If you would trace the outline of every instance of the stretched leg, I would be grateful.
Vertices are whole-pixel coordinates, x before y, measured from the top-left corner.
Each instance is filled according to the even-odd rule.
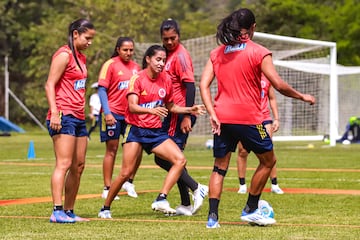
[[[72,163],[69,171],[66,177],[65,186],[65,201],[64,206],[65,210],[71,209],[72,211],[74,208],[75,200],[77,195],[80,184],[80,179],[84,169],[85,165],[85,160],[87,144],[87,137],[85,136],[83,137],[77,137],[75,143],[75,151],[73,155]]]
[[[135,170],[131,175],[127,181],[121,187],[127,191],[128,196],[132,197],[137,198],[138,196],[135,190],[135,184],[134,186],[133,181],[142,159],[142,154],[140,154],[140,156],[136,159],[136,163]]]
[[[139,143],[135,142],[131,142],[123,144],[123,153],[122,166],[120,171],[118,175],[111,184],[108,194],[103,206],[98,215],[99,217],[104,218],[111,218],[110,207],[113,201],[120,189],[124,182],[128,180],[132,173],[136,171],[137,162],[133,159],[138,159],[142,152],[142,147]]]
[[[191,204],[188,190],[189,188],[193,191],[197,190],[198,184],[188,173],[186,169],[187,168],[184,168],[177,182],[181,198],[181,205],[188,206]],[[155,163],[162,168],[167,171],[171,170],[172,165],[171,163],[158,157],[159,156],[155,156]]]
[[[215,158],[214,166],[213,171],[210,176],[209,185],[209,207],[208,220],[207,227],[210,228],[214,228],[219,227],[218,220],[219,216],[218,213],[218,209],[222,191],[223,187],[223,182],[226,175],[230,160],[231,156],[231,151],[224,156],[225,157],[219,158]]]
[[[103,161],[103,175],[104,187],[108,187],[111,185],[113,172],[115,161],[118,149],[119,141],[118,139],[113,139],[106,141],[106,150],[105,155]]]
[[[266,183],[272,169],[276,162],[276,159],[273,150],[260,154],[256,154],[259,160],[259,164],[251,180],[251,186],[250,184],[249,194],[246,206],[244,210],[246,212],[251,212],[255,211],[258,207],[258,201]]]
[[[72,165],[73,156],[76,146],[75,148],[76,141],[74,136],[62,134],[52,136],[53,141],[56,163],[51,179],[51,189],[54,208],[53,212],[50,218],[50,222],[69,223],[74,223],[75,219],[72,218],[65,214],[63,205],[62,204],[62,195],[67,177],[66,177]],[[66,190],[68,190],[68,185],[65,191],[65,206],[68,206],[69,193],[66,193]]]
[[[175,143],[170,139],[168,139],[153,149],[152,152],[157,156],[165,160],[166,160],[172,164],[171,168],[170,168],[166,177],[162,188],[160,192],[167,195],[178,180],[183,171],[186,164],[186,160],[184,155],[182,152]]]
[[[52,175],[51,180],[51,185],[52,197],[54,206],[62,206],[62,195],[64,187],[65,177],[72,163],[73,153],[75,150],[75,143],[76,141],[74,136],[67,135],[63,134],[59,134],[52,137],[54,147],[56,162],[55,168]]]
[[[151,206],[153,210],[157,211],[161,211],[167,215],[171,215],[176,214],[176,210],[170,207],[170,205],[166,199],[168,194],[172,188],[178,180],[186,164],[186,159],[182,152],[178,147],[173,140],[167,139],[159,145],[152,149],[152,152],[157,156],[171,163],[171,167],[168,172],[165,179],[161,190],[158,196]]]

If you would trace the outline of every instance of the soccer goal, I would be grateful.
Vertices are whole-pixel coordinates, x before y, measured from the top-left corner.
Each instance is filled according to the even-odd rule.
[[[331,146],[335,145],[340,132],[342,132],[350,116],[360,114],[360,108],[358,103],[360,99],[360,67],[344,67],[337,65],[336,43],[282,36],[256,32],[253,40],[271,50],[273,54],[273,60],[279,74],[283,79],[300,92],[311,94],[316,97],[316,104],[312,106],[301,101],[286,97],[276,92],[280,119],[280,129],[274,136],[274,141],[281,141],[302,140],[309,141],[323,140],[325,134],[329,136]],[[202,103],[198,87],[202,71],[209,57],[209,52],[217,46],[215,37],[211,35],[182,41],[192,56],[197,87],[196,103]],[[211,137],[211,129],[207,115],[199,117],[192,133],[205,136]],[[137,44],[137,56],[141,55],[150,44]],[[210,88],[214,97],[217,91],[216,80]]]

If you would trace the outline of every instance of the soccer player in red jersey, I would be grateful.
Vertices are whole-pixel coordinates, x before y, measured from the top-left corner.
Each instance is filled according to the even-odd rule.
[[[61,47],[53,55],[49,73],[45,88],[49,108],[47,116],[47,125],[49,133],[52,138],[55,153],[56,163],[54,171],[51,178],[51,187],[54,209],[49,222],[64,223],[73,223],[77,221],[86,221],[88,220],[77,216],[73,212],[76,196],[79,188],[81,176],[84,168],[88,133],[86,128],[85,115],[85,87],[87,78],[86,57],[81,52],[90,46],[93,38],[96,32],[92,23],[84,19],[80,19],[73,22],[69,25],[68,44]],[[62,194],[65,185],[65,196],[64,207],[62,204]]]
[[[102,107],[102,112],[100,120],[100,138],[101,142],[106,142],[106,149],[103,161],[103,175],[104,187],[102,195],[102,198],[106,199],[112,180],[113,170],[119,144],[120,135],[124,135],[126,126],[125,119],[125,112],[127,105],[126,95],[129,82],[131,77],[141,69],[138,64],[132,60],[134,52],[134,41],[128,37],[119,37],[116,43],[114,51],[110,59],[103,64],[99,74],[98,83],[99,87],[98,92]],[[129,196],[137,198],[137,195],[133,181],[136,172],[134,172],[130,178],[122,187],[127,191]],[[141,156],[137,163],[140,164]],[[115,200],[120,199],[116,195]]]
[[[172,19],[168,19],[163,21],[160,27],[160,33],[163,45],[167,52],[167,56],[164,70],[169,76],[172,82],[173,89],[174,103],[180,106],[189,107],[194,106],[195,96],[195,82],[192,61],[190,55],[183,45],[180,42],[180,30],[177,22]],[[197,182],[190,176],[186,168],[185,168],[177,183],[181,199],[181,203],[176,209],[178,215],[192,215],[198,211],[201,207],[204,199],[207,195],[208,191],[208,187]],[[188,137],[196,120],[196,116],[189,114],[181,114],[169,113],[163,122],[163,128],[179,147],[183,151],[184,151]],[[171,168],[171,163],[155,155],[155,163],[167,171]],[[189,188],[192,190],[194,198],[194,205],[192,206],[190,201]]]
[[[248,152],[253,151],[259,160],[259,164],[252,178],[247,201],[241,215],[241,220],[258,225],[270,225],[276,223],[275,219],[265,216],[258,208],[258,203],[260,196],[276,160],[273,150],[272,140],[262,124],[264,120],[261,104],[261,74],[263,73],[271,83],[273,87],[283,95],[314,104],[316,99],[312,96],[298,92],[281,79],[273,65],[271,51],[251,40],[254,33],[256,24],[254,14],[248,9],[242,8],[233,12],[222,20],[217,28],[216,39],[222,44],[210,52],[210,58],[206,64],[201,77],[200,86],[201,96],[209,114],[214,138],[214,145],[213,152],[215,159],[213,171],[210,177],[209,186],[209,208],[207,228],[215,228],[220,227],[218,220],[218,208],[224,180],[229,164],[231,152],[235,152],[239,140]],[[218,91],[213,101],[210,90],[210,85],[216,76],[218,87]]]
[[[120,173],[112,183],[107,197],[103,206],[98,215],[100,218],[111,218],[110,206],[116,194],[119,190],[121,186],[137,168],[136,161],[133,159],[138,159],[144,149],[148,154],[153,153],[165,160],[171,162],[172,166],[167,175],[164,181],[163,186],[158,196],[151,206],[153,210],[162,212],[171,215],[176,214],[176,210],[172,208],[166,198],[168,193],[177,181],[183,170],[186,164],[185,156],[176,144],[162,128],[162,118],[166,117],[169,112],[180,114],[192,114],[196,115],[205,113],[205,107],[202,105],[195,105],[191,107],[182,107],[174,104],[172,90],[172,84],[166,73],[162,71],[164,67],[166,58],[166,53],[164,48],[158,45],[153,45],[146,50],[143,62],[143,70],[131,78],[127,94],[128,106],[126,117],[127,126],[123,143],[123,152],[122,167]]]
[[[263,124],[271,138],[273,133],[279,130],[279,118],[276,98],[274,90],[269,81],[262,74],[261,81],[261,105],[263,110],[264,118]],[[243,194],[247,194],[247,188],[245,180],[248,153],[246,149],[242,145],[239,141],[238,147],[237,166],[238,174],[240,185],[238,193]],[[270,174],[271,186],[271,192],[278,194],[283,194],[282,190],[279,186],[277,182],[277,178],[276,163],[272,169]],[[274,119],[272,119],[269,107],[269,103],[273,115]]]

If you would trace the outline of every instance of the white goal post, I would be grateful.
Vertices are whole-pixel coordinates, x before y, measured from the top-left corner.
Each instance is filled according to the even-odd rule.
[[[292,86],[301,92],[311,94],[316,97],[316,104],[312,106],[301,101],[286,97],[278,93],[276,94],[280,118],[280,130],[274,134],[274,141],[288,141],[295,140],[314,141],[323,140],[324,136],[328,134],[331,146],[335,146],[340,133],[344,128],[350,116],[360,114],[360,105],[355,103],[360,102],[360,67],[346,67],[337,65],[337,51],[335,42],[320,41],[255,32],[254,40],[272,51],[274,64],[281,77]],[[202,71],[209,57],[210,51],[217,46],[216,40],[214,35],[190,39],[181,41],[189,52],[193,60],[194,72],[197,86],[196,103],[202,103],[198,87]],[[211,138],[211,129],[207,115],[198,117],[197,123],[194,128],[192,134]],[[153,43],[136,43],[136,61],[140,63],[145,50]],[[210,88],[214,98],[217,90],[216,80]]]

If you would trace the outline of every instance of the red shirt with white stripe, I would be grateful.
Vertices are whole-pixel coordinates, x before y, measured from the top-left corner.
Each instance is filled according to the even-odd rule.
[[[106,61],[104,64],[103,64],[99,74],[98,82],[99,86],[104,86],[107,90],[108,102],[110,111],[116,114],[124,115],[127,107],[127,102],[126,95],[130,78],[140,70],[139,65],[135,62],[131,60],[128,62],[124,62],[118,55]]]

